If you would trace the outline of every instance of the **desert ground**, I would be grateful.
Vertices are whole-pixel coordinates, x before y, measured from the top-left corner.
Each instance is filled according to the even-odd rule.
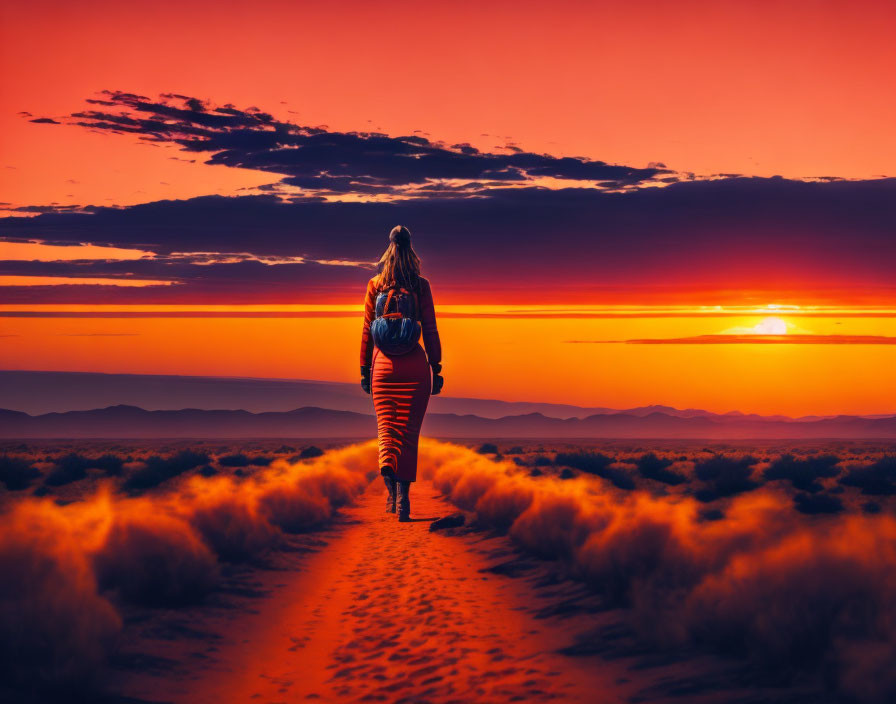
[[[11,701],[200,702],[380,701],[385,702],[552,701],[589,702],[890,702],[896,687],[891,670],[896,624],[890,595],[896,583],[896,446],[872,442],[759,443],[629,442],[422,442],[419,479],[412,487],[412,522],[403,524],[384,511],[385,490],[376,470],[374,442],[182,441],[10,441],[0,446],[2,611],[3,696]]]

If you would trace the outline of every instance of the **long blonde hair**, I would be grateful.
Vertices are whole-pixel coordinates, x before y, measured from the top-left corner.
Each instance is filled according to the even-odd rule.
[[[417,289],[419,285],[420,273],[420,259],[411,245],[411,233],[405,226],[397,225],[391,231],[389,235],[390,243],[378,263],[380,270],[377,279],[377,287],[382,290],[392,287],[401,287],[411,290]]]

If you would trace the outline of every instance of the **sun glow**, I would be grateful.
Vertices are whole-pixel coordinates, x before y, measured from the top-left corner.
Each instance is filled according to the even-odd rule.
[[[681,408],[789,414],[893,413],[891,372],[896,359],[896,346],[868,336],[896,337],[896,310],[834,307],[779,313],[748,307],[716,311],[681,307],[608,309],[603,307],[455,306],[444,303],[437,311],[445,367],[452,369],[450,396],[543,401],[625,409],[660,402]],[[0,369],[63,370],[96,372],[315,379],[356,383],[356,360],[361,331],[359,303],[343,304],[261,304],[223,305],[153,304],[115,305],[6,303],[0,306]],[[758,334],[755,326],[771,316],[786,321],[787,335]],[[676,344],[609,344],[634,339],[680,341]],[[569,340],[600,341],[607,344],[568,344]],[[539,373],[531,375],[533,360],[537,360]],[[251,344],[235,344],[233,340],[251,340]],[[516,353],[526,344],[526,355]]]
[[[783,335],[787,334],[787,323],[779,317],[765,317],[751,329],[752,334],[767,335]]]

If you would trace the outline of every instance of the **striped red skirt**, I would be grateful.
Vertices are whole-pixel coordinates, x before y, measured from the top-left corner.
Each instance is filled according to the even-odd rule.
[[[375,348],[372,361],[371,388],[378,426],[379,460],[380,468],[391,467],[400,481],[416,481],[418,445],[420,430],[431,392],[432,379],[430,367],[423,346],[417,345],[413,350],[403,355],[390,356]]]

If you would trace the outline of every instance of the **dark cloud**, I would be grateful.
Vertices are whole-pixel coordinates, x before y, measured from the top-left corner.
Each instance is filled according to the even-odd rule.
[[[10,210],[15,212],[32,213],[40,214],[47,213],[82,212],[90,212],[90,210],[78,205],[66,205],[55,203],[47,205],[32,205],[10,208]]]
[[[88,101],[92,104],[116,110],[86,110],[71,114],[62,121],[94,130],[138,134],[143,141],[176,143],[183,151],[211,154],[206,163],[266,171],[284,175],[283,183],[315,191],[333,193],[403,193],[407,187],[444,179],[482,180],[516,182],[542,177],[606,182],[609,187],[618,188],[642,183],[669,171],[658,164],[642,169],[591,160],[583,157],[558,157],[508,148],[507,153],[485,153],[467,143],[449,145],[416,135],[392,136],[376,132],[332,132],[322,127],[302,126],[278,120],[257,108],[239,109],[229,104],[217,108],[197,98],[176,94],[162,94],[159,100],[120,91],[104,91],[105,99]],[[59,123],[46,117],[31,121]]]
[[[374,262],[381,254],[389,229],[397,223],[409,224],[427,273],[438,280],[441,293],[475,293],[482,301],[529,300],[645,300],[679,291],[679,300],[700,301],[699,291],[733,291],[744,300],[767,303],[769,294],[810,291],[818,303],[828,293],[839,302],[896,296],[891,273],[896,262],[896,179],[807,181],[729,176],[700,181],[693,174],[664,171],[660,163],[643,170],[575,157],[558,157],[511,149],[489,154],[467,144],[445,145],[416,134],[394,137],[374,132],[342,133],[280,121],[256,108],[214,107],[198,99],[172,94],[157,100],[129,93],[109,92],[65,121],[101,131],[131,133],[146,141],[171,143],[212,163],[282,174],[282,180],[259,188],[260,194],[235,197],[215,196],[150,202],[126,207],[24,206],[37,216],[0,218],[0,238],[134,247],[155,253],[158,259],[119,263],[34,264],[28,272],[61,275],[124,275],[179,280],[180,285],[115,291],[116,300],[148,301],[264,299],[349,295],[370,276],[369,268],[299,264],[265,265],[236,257],[219,264],[172,255],[176,252],[241,253],[255,256]],[[4,300],[101,300],[110,290],[78,286],[53,291],[42,287],[4,287]],[[531,180],[546,177],[578,181],[582,187],[546,188]],[[24,265],[4,262],[2,274],[27,273]],[[350,193],[361,200],[334,200],[328,196]],[[534,281],[548,283],[534,293]]]
[[[571,340],[566,342],[574,344],[611,344],[616,343],[639,344],[694,344],[698,345],[709,344],[808,344],[812,345],[829,344],[896,345],[896,336],[862,335],[845,335],[789,334],[783,335],[761,334],[708,334],[678,338],[651,338],[620,340]]]
[[[482,293],[483,283],[504,290],[517,285],[524,296],[531,280],[551,281],[550,295],[556,300],[565,288],[595,297],[605,287],[622,287],[632,293],[661,286],[776,291],[782,288],[851,289],[858,294],[893,292],[891,272],[896,261],[896,179],[858,182],[802,182],[779,179],[742,178],[713,181],[692,181],[622,193],[608,193],[593,189],[487,188],[476,198],[447,195],[394,202],[330,202],[299,200],[288,202],[273,194],[234,197],[208,196],[186,200],[164,200],[120,208],[94,207],[91,213],[45,213],[32,218],[0,218],[0,238],[40,239],[61,243],[89,242],[144,249],[165,255],[174,252],[248,252],[261,256],[299,256],[310,258],[375,262],[382,251],[388,231],[396,222],[409,223],[428,272],[452,288],[465,288],[454,272],[463,270]],[[333,287],[363,282],[368,272],[354,271],[353,278],[335,267],[326,269]],[[258,268],[266,282],[280,273],[277,267]],[[146,263],[126,263],[127,270],[146,275]],[[235,286],[245,270],[229,269]],[[196,270],[196,277],[206,280],[208,273]]]
[[[212,302],[293,302],[300,296],[313,296],[322,300],[332,299],[333,295],[357,288],[373,273],[373,265],[357,265],[323,264],[316,262],[267,264],[254,260],[236,261],[232,263],[214,263],[216,254],[197,254],[180,257],[165,256],[149,259],[118,261],[95,260],[46,262],[32,261],[0,262],[0,275],[33,276],[58,276],[113,279],[132,278],[175,282],[174,284],[115,290],[114,286],[79,284],[53,286],[54,294],[69,302],[95,302],[117,293],[129,301]],[[25,302],[45,296],[44,287],[5,287],[4,300],[12,302]]]

